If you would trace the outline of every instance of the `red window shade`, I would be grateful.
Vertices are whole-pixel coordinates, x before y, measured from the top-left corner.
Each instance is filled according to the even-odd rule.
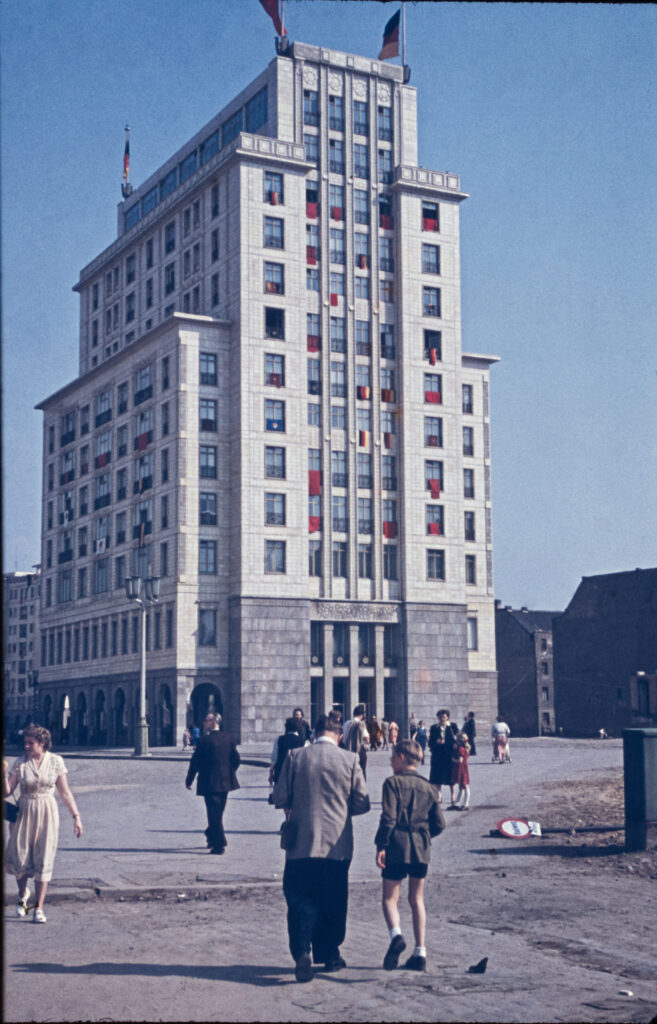
[[[267,293],[278,293],[279,287],[276,282],[272,281],[265,281],[265,289]]]
[[[309,532],[312,533],[318,532],[320,528],[320,516],[309,516]]]
[[[429,435],[427,438],[427,442],[428,446],[434,447],[438,447],[438,436],[434,435]]]
[[[437,349],[431,348],[429,351],[429,361],[431,365],[436,365],[437,359]]]
[[[317,470],[309,470],[309,490],[308,492],[310,496],[321,495],[321,471]]]
[[[318,202],[306,202],[306,213],[308,218],[312,219],[316,219],[318,215]]]
[[[281,373],[269,373],[269,384],[278,388],[282,387],[281,377]]]
[[[341,221],[343,217],[343,211],[341,207],[333,206],[331,212],[332,219],[337,221]]]
[[[330,293],[330,305],[333,306],[337,306],[338,304],[338,295],[335,293]]]
[[[139,435],[137,439],[137,450],[140,451],[144,450],[147,446],[148,442],[148,431]]]
[[[308,265],[317,265],[317,250],[315,246],[306,246],[306,257]]]
[[[389,539],[394,539],[397,535],[397,523],[392,521],[383,521],[383,532],[385,537]]]
[[[319,336],[307,335],[307,350],[311,352],[318,352],[320,349],[320,340]]]
[[[436,392],[426,391],[425,394],[425,402],[433,404],[441,404],[441,396],[440,392]]]
[[[370,400],[370,386],[358,386],[357,391],[357,397],[362,400]]]
[[[358,258],[358,265],[360,269],[367,269],[367,256],[364,254],[360,254]]]
[[[428,523],[428,534],[440,535],[441,531],[439,523],[435,522]]]
[[[384,444],[387,449],[392,448],[394,435],[391,433],[384,433]]]
[[[381,228],[386,229],[392,229],[392,215],[380,214],[380,224]]]
[[[440,497],[441,490],[440,481],[436,479],[430,479],[428,482],[428,486],[430,490],[432,499],[436,499]]]
[[[270,201],[271,205],[278,205],[279,197],[277,192],[271,190],[270,195]]]
[[[422,231],[438,231],[438,221],[433,218],[422,218]]]
[[[98,457],[97,461],[97,465],[99,468],[107,465],[108,458],[106,453],[101,453]]]

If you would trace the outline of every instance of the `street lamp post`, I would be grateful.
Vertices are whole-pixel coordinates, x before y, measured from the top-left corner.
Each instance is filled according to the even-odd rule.
[[[139,723],[136,731],[134,756],[144,757],[150,756],[148,746],[148,724],[146,718],[146,609],[148,604],[157,602],[159,595],[160,581],[159,577],[148,577],[143,579],[139,576],[133,576],[125,579],[126,594],[129,600],[137,602],[140,607],[141,629],[140,678]]]

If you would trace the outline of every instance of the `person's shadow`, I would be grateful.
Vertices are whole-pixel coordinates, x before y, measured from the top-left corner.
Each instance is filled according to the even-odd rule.
[[[95,962],[77,965],[71,965],[59,963],[28,962],[14,965],[12,969],[18,973],[31,974],[111,976],[120,977],[154,977],[177,976],[183,978],[233,982],[240,985],[250,985],[258,987],[269,987],[295,983],[294,967],[268,966],[248,964],[207,965],[188,964],[168,964],[125,962]]]

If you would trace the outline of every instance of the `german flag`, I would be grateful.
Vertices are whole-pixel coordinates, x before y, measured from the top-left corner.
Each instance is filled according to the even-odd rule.
[[[383,37],[383,46],[378,56],[378,60],[386,60],[399,55],[399,27],[401,10],[398,10],[390,19],[385,27]]]

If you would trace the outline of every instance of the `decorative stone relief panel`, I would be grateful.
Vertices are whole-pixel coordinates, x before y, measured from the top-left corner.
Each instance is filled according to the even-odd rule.
[[[379,621],[398,622],[398,607],[394,605],[377,605],[349,603],[325,603],[319,602],[311,607],[311,618],[316,619],[375,622]]]
[[[367,98],[367,85],[365,80],[353,78],[353,94],[356,99],[363,100]]]
[[[303,83],[306,88],[313,89],[318,89],[318,77],[317,68],[306,66],[303,71]]]
[[[379,82],[377,92],[378,100],[385,105],[389,105],[391,101],[391,87],[386,83]]]
[[[335,73],[331,73],[328,78],[329,93],[341,94],[343,91],[343,83],[342,76]]]

